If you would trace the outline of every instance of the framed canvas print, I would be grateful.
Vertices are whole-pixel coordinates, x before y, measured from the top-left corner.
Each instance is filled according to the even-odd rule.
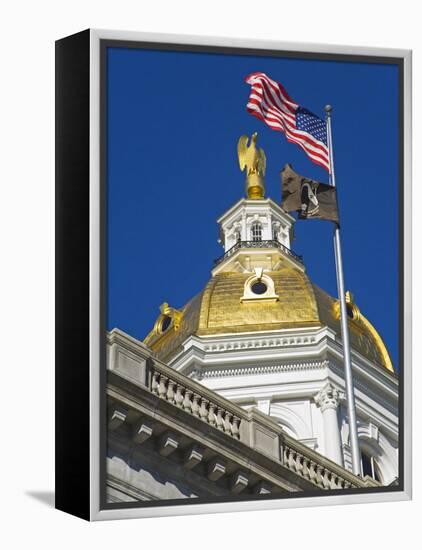
[[[87,30],[56,42],[56,225],[57,229],[56,434],[56,507],[90,520],[408,499],[411,495],[411,336],[410,253],[411,55],[409,51]]]

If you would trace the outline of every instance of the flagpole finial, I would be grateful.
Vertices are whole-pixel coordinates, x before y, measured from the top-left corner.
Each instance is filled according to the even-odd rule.
[[[332,107],[331,105],[327,104],[324,109],[327,114],[327,116],[330,116],[333,108]]]

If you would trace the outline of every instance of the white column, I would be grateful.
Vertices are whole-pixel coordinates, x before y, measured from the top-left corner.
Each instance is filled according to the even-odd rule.
[[[343,466],[343,458],[339,425],[338,420],[338,408],[340,401],[340,395],[338,390],[329,383],[327,383],[325,387],[316,395],[315,400],[316,404],[321,408],[324,426],[324,438],[325,456],[342,466]]]
[[[267,216],[267,226],[266,237],[262,239],[264,240],[272,240],[272,221],[270,212],[268,212],[266,218]]]
[[[241,240],[246,242],[247,238],[246,217],[246,213],[244,212],[242,213],[241,232]]]

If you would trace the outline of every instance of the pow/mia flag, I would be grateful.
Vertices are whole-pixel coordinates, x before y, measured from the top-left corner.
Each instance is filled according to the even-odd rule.
[[[282,207],[286,212],[290,212],[294,211],[298,212],[299,219],[321,219],[339,222],[336,194],[336,190],[333,186],[309,179],[296,173],[292,168],[290,164],[286,164],[281,172],[282,192]]]

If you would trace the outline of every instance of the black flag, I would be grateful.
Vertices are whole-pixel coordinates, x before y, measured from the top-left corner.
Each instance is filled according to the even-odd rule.
[[[333,186],[309,179],[296,173],[292,168],[290,164],[286,164],[281,172],[282,192],[282,208],[287,212],[297,211],[300,219],[321,219],[339,222],[336,194],[336,190]]]

